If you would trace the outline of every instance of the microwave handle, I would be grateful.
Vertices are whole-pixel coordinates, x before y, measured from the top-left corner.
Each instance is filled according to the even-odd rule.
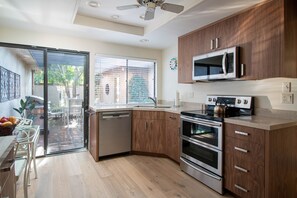
[[[222,63],[222,69],[225,76],[227,74],[226,70],[227,60],[227,52],[225,52],[223,56]]]

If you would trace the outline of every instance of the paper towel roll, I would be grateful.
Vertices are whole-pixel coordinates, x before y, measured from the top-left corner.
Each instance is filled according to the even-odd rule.
[[[175,104],[175,106],[178,106],[176,107],[180,106],[180,95],[178,91],[176,91]]]

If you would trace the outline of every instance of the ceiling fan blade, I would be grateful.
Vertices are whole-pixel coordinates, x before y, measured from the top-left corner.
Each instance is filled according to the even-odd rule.
[[[172,4],[168,3],[164,3],[161,5],[161,9],[167,11],[171,12],[178,13],[182,12],[184,10],[184,6],[180,5]]]
[[[136,8],[138,8],[142,5],[138,5],[134,4],[135,5],[131,5],[119,6],[116,8],[119,10],[126,10]]]
[[[154,18],[155,12],[155,8],[152,8],[148,7],[145,14],[144,20],[150,20]]]

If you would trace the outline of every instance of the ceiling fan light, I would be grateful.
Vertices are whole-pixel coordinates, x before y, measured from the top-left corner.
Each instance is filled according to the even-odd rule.
[[[87,5],[91,7],[96,8],[100,7],[101,5],[99,2],[95,1],[90,1],[86,3],[88,4]]]

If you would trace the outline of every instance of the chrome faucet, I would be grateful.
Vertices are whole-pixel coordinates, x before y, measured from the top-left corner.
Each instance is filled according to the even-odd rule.
[[[150,99],[154,102],[154,106],[157,107],[157,98],[156,97],[152,98],[154,97],[148,97],[148,99]]]

